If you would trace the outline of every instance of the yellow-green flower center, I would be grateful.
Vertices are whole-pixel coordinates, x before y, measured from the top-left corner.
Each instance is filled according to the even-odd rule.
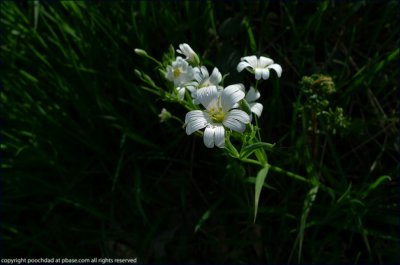
[[[222,108],[212,107],[208,112],[209,115],[212,121],[212,122],[217,123],[221,123],[223,122],[225,113],[223,112]]]
[[[198,87],[198,89],[205,87],[211,86],[211,84],[209,80],[205,80],[207,81],[203,81]]]
[[[176,78],[180,76],[181,74],[181,69],[179,68],[175,68],[173,72],[174,77]]]

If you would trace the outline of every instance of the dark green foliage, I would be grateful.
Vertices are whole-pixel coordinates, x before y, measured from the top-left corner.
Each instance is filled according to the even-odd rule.
[[[399,33],[396,1],[370,3],[366,1],[301,3],[272,1],[237,2],[167,1],[67,1],[47,3],[2,1],[1,6],[1,202],[1,258],[20,257],[137,257],[139,262],[276,263],[298,262],[313,263],[398,263],[400,250],[399,235],[399,198],[398,85]],[[154,62],[135,55],[134,48],[141,48],[160,60],[169,47],[188,42],[207,65],[215,63],[222,73],[231,73],[224,81],[224,85],[248,81],[251,75],[236,74],[236,66],[242,56],[256,54],[271,57],[283,67],[283,77],[270,79],[259,87],[264,111],[259,123],[263,141],[277,143],[268,154],[271,164],[306,177],[304,182],[270,171],[260,197],[257,220],[254,224],[254,183],[259,167],[241,164],[216,149],[206,149],[200,137],[188,136],[175,118],[160,124],[158,115],[163,107],[183,121],[186,109],[168,102],[162,102],[154,95],[142,89],[143,82],[135,75],[134,68],[149,73],[157,85],[164,82]],[[311,115],[299,115],[305,101],[299,85],[302,77],[323,74],[331,77],[336,90],[329,98],[331,117],[348,117],[350,122],[335,135],[327,123],[316,120],[319,129],[325,128],[323,135],[308,129]],[[311,186],[315,178],[329,188]]]

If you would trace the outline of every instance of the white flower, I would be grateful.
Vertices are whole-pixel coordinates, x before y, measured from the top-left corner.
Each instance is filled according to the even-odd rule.
[[[199,104],[201,102],[197,100],[197,95],[199,91],[203,89],[211,86],[215,86],[218,90],[223,89],[217,85],[222,81],[222,76],[218,69],[215,66],[210,77],[207,67],[203,66],[200,68],[196,67],[195,69],[194,67],[194,80],[195,80],[188,88],[191,92],[192,97],[195,104]]]
[[[227,87],[221,91],[218,91],[216,86],[209,86],[199,91],[197,98],[206,109],[207,110],[194,110],[187,113],[185,118],[186,132],[189,135],[198,130],[205,128],[203,140],[206,147],[211,148],[215,146],[222,148],[225,146],[225,127],[238,132],[245,132],[246,124],[250,122],[250,117],[246,112],[236,109],[232,109],[237,103],[245,97],[243,84],[235,84]]]
[[[194,79],[196,80],[197,88],[201,88],[211,86],[218,86],[218,85],[222,80],[222,76],[219,70],[215,67],[214,68],[210,77],[207,67],[203,66],[201,68],[194,68]]]
[[[197,55],[189,45],[185,43],[179,45],[179,49],[175,50],[179,53],[186,56],[185,60],[186,60],[196,65],[197,65],[201,62],[200,61]]]
[[[193,81],[194,73],[192,66],[189,65],[183,58],[178,56],[174,62],[172,62],[172,66],[168,66],[166,76],[165,76],[168,80],[173,81],[177,91],[180,99],[183,99],[185,92],[185,88]]]
[[[278,64],[274,64],[273,60],[269,58],[261,56],[262,57],[258,58],[255,55],[251,56],[242,57],[240,62],[237,67],[237,71],[240,72],[244,69],[249,67],[251,72],[255,73],[255,78],[256,80],[260,80],[261,78],[265,79],[265,80],[269,78],[270,74],[269,69],[273,69],[277,73],[278,77],[280,77],[282,73],[282,67]]]
[[[254,87],[250,87],[249,91],[248,92],[245,97],[245,99],[248,103],[252,112],[259,117],[260,117],[263,109],[263,105],[260,103],[255,102],[259,97],[260,99],[260,93],[259,91],[254,89]]]

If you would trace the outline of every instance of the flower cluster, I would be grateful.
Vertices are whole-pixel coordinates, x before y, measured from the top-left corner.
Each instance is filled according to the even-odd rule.
[[[252,113],[260,117],[263,109],[263,105],[255,101],[260,98],[260,93],[256,87],[251,86],[247,92],[243,84],[233,84],[225,87],[221,85],[222,79],[222,75],[218,69],[214,67],[210,75],[208,69],[202,65],[198,56],[188,44],[180,44],[176,52],[185,57],[178,56],[171,63],[166,66],[165,78],[173,83],[177,100],[179,101],[190,100],[198,108],[188,112],[185,117],[186,133],[189,135],[199,130],[204,129],[203,139],[206,147],[211,148],[216,146],[222,149],[225,145],[226,130],[242,133],[246,130],[246,125],[252,121]],[[254,55],[241,58],[241,62],[237,65],[237,71],[240,72],[245,69],[254,74],[257,81],[261,78],[265,80],[270,77],[270,69],[274,70],[279,78],[282,73],[282,69],[279,64],[275,64],[273,60],[262,56],[258,58]]]
[[[282,67],[271,59],[261,56],[243,56],[237,66],[237,71],[241,72],[245,69],[254,75],[256,81],[254,86],[246,86],[240,83],[225,85],[223,76],[217,67],[212,68],[211,74],[206,66],[202,65],[200,58],[188,44],[179,44],[179,49],[175,50],[172,46],[169,52],[164,55],[162,63],[141,49],[135,49],[135,53],[156,63],[159,70],[168,82],[166,86],[157,86],[150,76],[135,68],[135,75],[145,83],[140,87],[159,96],[166,101],[179,103],[188,110],[183,124],[188,135],[195,133],[202,135],[205,146],[209,148],[217,147],[224,148],[227,155],[243,162],[258,165],[262,167],[257,173],[255,183],[255,199],[254,222],[256,219],[259,200],[264,181],[270,169],[282,173],[287,172],[280,168],[271,166],[268,162],[266,150],[271,150],[274,145],[263,141],[260,136],[257,117],[261,116],[263,109],[263,105],[257,101],[261,96],[259,85],[261,80],[268,80],[271,68],[279,78],[282,73]],[[163,109],[159,116],[161,122],[165,122],[171,118],[183,123],[180,118]],[[286,175],[305,181],[307,179],[292,173]],[[231,137],[241,144],[240,149],[235,147],[235,142],[231,141]]]

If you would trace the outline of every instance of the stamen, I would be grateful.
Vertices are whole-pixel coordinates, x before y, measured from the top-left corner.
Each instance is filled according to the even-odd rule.
[[[175,70],[174,68],[173,74],[175,78],[179,77],[181,73],[181,72],[180,68],[176,68]]]

